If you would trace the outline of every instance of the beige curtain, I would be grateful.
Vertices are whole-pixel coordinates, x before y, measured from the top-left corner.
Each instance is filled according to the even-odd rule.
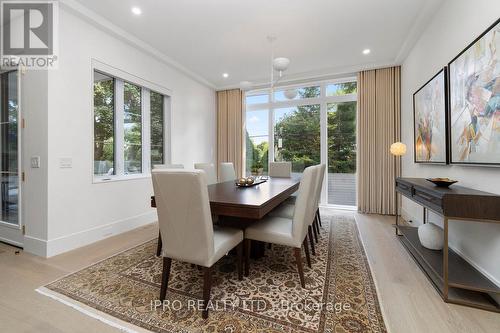
[[[243,126],[242,115],[242,100],[243,94],[240,89],[233,89],[235,90],[217,91],[217,165],[223,162],[233,162],[237,176],[241,177],[242,173],[243,159],[243,149],[242,142],[243,134],[242,130]]]
[[[400,140],[400,93],[400,67],[387,68],[360,72],[358,76],[358,206],[359,212],[368,213],[387,214],[394,215],[396,211],[395,206],[395,177],[400,175],[400,162],[395,163],[395,157],[391,155],[389,150],[391,144]]]

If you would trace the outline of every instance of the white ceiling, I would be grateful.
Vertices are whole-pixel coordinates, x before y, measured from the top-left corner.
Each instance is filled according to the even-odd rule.
[[[270,76],[270,45],[266,38],[270,34],[276,36],[275,55],[291,58],[290,68],[286,73],[288,78],[299,78],[329,76],[336,74],[354,72],[361,69],[400,63],[425,27],[442,0],[195,0],[77,0],[79,4],[96,13],[133,36],[148,44],[184,68],[207,81],[211,85],[218,88],[236,86],[242,81],[265,82]],[[133,5],[142,8],[142,15],[136,16],[130,12]],[[364,48],[372,49],[368,56],[362,54]],[[221,76],[224,72],[230,73],[226,80]]]

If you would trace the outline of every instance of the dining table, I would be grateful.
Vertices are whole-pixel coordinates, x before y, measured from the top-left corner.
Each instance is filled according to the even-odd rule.
[[[236,181],[229,181],[208,185],[208,192],[212,216],[217,216],[214,220],[218,225],[233,227],[243,229],[247,226],[263,218],[270,212],[285,201],[294,193],[298,190],[300,183],[300,177],[295,176],[289,178],[267,177],[260,179],[265,181],[257,185],[245,187],[236,186]],[[259,257],[263,255],[264,249],[262,244],[256,244],[252,246],[252,257]],[[151,207],[156,207],[156,202],[153,195],[151,198]],[[158,247],[158,256],[161,249],[161,237],[159,234]]]

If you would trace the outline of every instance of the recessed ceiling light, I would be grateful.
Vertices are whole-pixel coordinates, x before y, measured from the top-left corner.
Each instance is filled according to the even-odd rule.
[[[365,55],[366,55],[370,54],[371,50],[369,49],[365,49],[361,52]]]
[[[228,73],[224,73],[221,75],[225,78],[228,78],[229,76],[229,74]]]
[[[141,15],[142,13],[142,12],[141,8],[137,7],[132,7],[131,11],[132,11],[133,14],[137,15]]]

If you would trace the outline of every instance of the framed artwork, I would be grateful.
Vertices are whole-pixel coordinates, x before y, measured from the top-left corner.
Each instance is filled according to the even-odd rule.
[[[449,78],[449,111],[450,143],[450,163],[455,164],[460,164],[500,166],[500,26],[500,18],[448,64]]]
[[[448,160],[447,137],[447,73],[446,66],[420,88],[413,96],[414,120],[414,159],[415,163],[426,163],[447,164]]]

